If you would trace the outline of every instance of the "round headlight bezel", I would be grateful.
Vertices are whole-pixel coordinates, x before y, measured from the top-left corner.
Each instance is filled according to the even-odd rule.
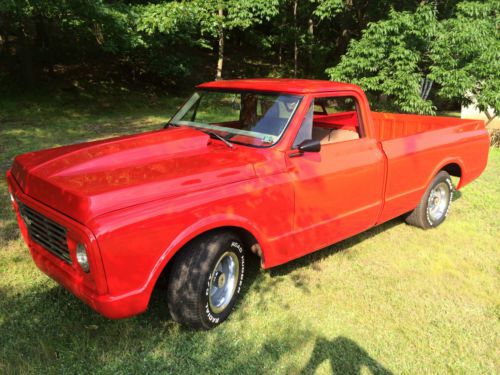
[[[81,243],[78,243],[76,247],[76,257],[78,264],[82,270],[86,273],[89,273],[90,269],[89,261],[88,256],[87,249],[85,245]]]

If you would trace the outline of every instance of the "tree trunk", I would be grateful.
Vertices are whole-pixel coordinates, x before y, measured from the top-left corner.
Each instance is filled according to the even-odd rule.
[[[4,55],[6,50],[6,44],[7,46],[6,40],[7,42],[7,37],[4,37],[2,33],[0,31],[0,56]]]
[[[433,81],[431,79],[427,78],[422,78],[421,81],[420,95],[422,99],[427,100],[428,97],[430,93],[431,89],[433,85]]]
[[[298,0],[294,0],[293,9],[294,30],[294,77],[297,77],[298,65],[298,53],[299,55],[298,46],[298,40],[297,19],[297,14]]]
[[[34,47],[33,38],[34,27],[31,20],[26,20],[23,24],[18,34],[19,46],[19,51],[17,52],[20,64],[21,72],[21,78],[25,86],[30,87],[34,86],[35,78],[33,58],[33,51]]]
[[[282,48],[283,44],[281,40],[280,40],[279,44],[278,55],[278,65],[281,69],[282,65]]]
[[[223,8],[221,7],[218,11],[219,22],[218,39],[218,53],[217,68],[215,80],[221,80],[222,78],[222,74],[224,55],[224,42],[225,34],[224,36],[223,16],[224,16],[223,12]]]
[[[286,24],[286,19],[283,15],[281,25],[279,29],[279,40],[278,59],[278,65],[281,69],[282,66],[283,58],[283,48],[284,36],[284,32]]]
[[[308,21],[308,36],[307,41],[308,63],[308,75],[312,76],[314,74],[312,74],[314,70],[313,68],[314,64],[313,56],[314,42],[314,24],[312,19],[310,18]]]
[[[38,52],[38,57],[39,69],[43,71],[47,68],[48,74],[53,77],[54,71],[54,54],[52,50],[52,45],[51,20],[45,20],[43,17],[39,16],[35,20],[35,27],[36,33],[34,42],[35,44],[35,48]]]
[[[492,113],[488,110],[485,110],[484,112],[488,120],[487,119],[486,126],[487,126],[498,116],[494,113]]]

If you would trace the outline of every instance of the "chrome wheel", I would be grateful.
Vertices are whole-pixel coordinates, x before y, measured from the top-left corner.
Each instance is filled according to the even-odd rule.
[[[429,218],[434,222],[438,221],[443,218],[446,214],[450,199],[450,194],[451,194],[449,185],[445,182],[439,182],[431,191],[429,195],[428,202],[428,206],[427,210]]]
[[[239,277],[240,269],[239,261],[237,255],[233,252],[227,252],[223,253],[213,270],[210,278],[209,293],[209,301],[210,309],[215,313],[219,313],[225,309],[228,306],[234,295]]]

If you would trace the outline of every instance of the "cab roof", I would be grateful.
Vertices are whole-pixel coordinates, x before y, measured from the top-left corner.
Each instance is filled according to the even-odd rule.
[[[203,83],[197,86],[197,88],[206,89],[231,90],[241,90],[275,92],[295,94],[304,94],[330,92],[345,90],[349,90],[360,91],[359,86],[351,84],[324,80],[294,79],[262,78],[254,79],[222,80]]]

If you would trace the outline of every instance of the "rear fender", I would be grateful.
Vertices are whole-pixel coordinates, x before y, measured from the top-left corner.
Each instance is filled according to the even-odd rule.
[[[438,165],[433,171],[429,177],[427,181],[425,187],[429,186],[436,175],[448,165],[453,164],[457,164],[459,167],[461,172],[461,176],[459,178],[459,182],[455,188],[458,190],[462,187],[465,175],[465,170],[463,160],[459,157],[449,157],[444,160],[440,163]]]

